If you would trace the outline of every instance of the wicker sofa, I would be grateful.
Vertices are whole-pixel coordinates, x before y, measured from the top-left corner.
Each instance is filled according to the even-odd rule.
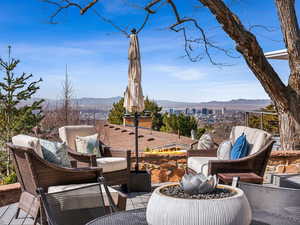
[[[217,156],[217,151],[215,150],[210,151],[210,150],[205,151],[201,150],[189,150],[187,153],[187,169],[188,173],[202,173],[206,175],[211,175],[219,173],[235,173],[252,172],[262,177],[265,171],[268,159],[274,143],[272,140],[272,135],[262,130],[247,127],[243,126],[237,126],[232,128],[229,141],[233,144],[240,135],[244,133],[249,144],[249,152],[248,156],[240,159],[234,160],[229,159],[225,160],[219,159]]]

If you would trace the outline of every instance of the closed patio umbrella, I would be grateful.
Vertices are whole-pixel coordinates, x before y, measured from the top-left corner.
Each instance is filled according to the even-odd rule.
[[[141,85],[141,68],[140,55],[139,44],[137,35],[136,35],[134,31],[130,36],[130,45],[128,53],[129,64],[128,73],[128,85],[125,92],[124,99],[124,106],[127,111],[131,113],[138,113],[143,112],[144,108],[144,98]]]
[[[138,38],[135,29],[133,29],[130,38],[130,44],[128,54],[129,61],[128,76],[128,85],[124,94],[124,106],[127,112],[134,113],[135,137],[135,145],[136,163],[135,168],[138,172],[138,119],[139,113],[143,112],[144,108],[144,98],[141,85],[141,69],[140,54]]]

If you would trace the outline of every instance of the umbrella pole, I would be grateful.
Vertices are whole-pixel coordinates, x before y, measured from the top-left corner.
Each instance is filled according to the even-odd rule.
[[[135,152],[136,158],[135,171],[138,172],[139,170],[139,163],[138,148],[138,122],[139,124],[138,118],[138,114],[139,113],[135,112],[134,117],[135,133]]]

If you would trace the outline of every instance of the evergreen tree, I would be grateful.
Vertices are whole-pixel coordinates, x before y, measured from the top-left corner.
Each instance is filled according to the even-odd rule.
[[[121,98],[118,102],[114,103],[112,108],[109,113],[108,118],[109,123],[116,124],[122,124],[123,122],[123,117],[126,112],[124,106],[123,108],[124,102],[124,98]]]
[[[156,102],[152,101],[147,97],[146,98],[144,103],[145,105],[145,110],[143,111],[149,112],[151,117],[152,117],[152,129],[156,130],[160,130],[161,127],[163,123],[162,120],[162,116],[160,113],[163,107],[159,107]],[[109,113],[108,117],[108,121],[113,124],[123,124],[123,117],[126,112],[125,108],[123,106],[124,102],[124,98],[121,98],[118,102],[114,103],[112,108]],[[146,113],[142,113],[143,116]]]
[[[181,113],[178,116],[174,114],[170,115],[167,113],[166,112],[163,116],[163,125],[160,130],[166,132],[174,133],[189,137],[191,136],[191,130],[196,130],[197,128],[197,122],[195,118],[191,116],[187,116]]]
[[[160,113],[162,109],[162,107],[159,107],[157,103],[154,101],[149,100],[148,96],[147,98],[146,96],[145,103],[145,111],[149,111],[152,118],[152,129],[155,130],[160,130],[160,129],[163,124],[162,118],[162,114]]]
[[[7,142],[10,142],[12,137],[17,134],[30,132],[33,127],[37,126],[43,117],[42,112],[42,107],[41,105],[44,100],[35,101],[30,105],[27,104],[23,105],[24,101],[31,99],[36,92],[39,88],[38,84],[43,80],[41,79],[34,81],[29,80],[34,76],[31,74],[22,73],[20,76],[15,75],[14,71],[19,63],[20,61],[10,57],[10,46],[9,49],[9,56],[7,62],[0,57],[0,69],[3,73],[3,80],[0,84],[0,141],[2,145]],[[9,170],[7,172],[9,175]]]

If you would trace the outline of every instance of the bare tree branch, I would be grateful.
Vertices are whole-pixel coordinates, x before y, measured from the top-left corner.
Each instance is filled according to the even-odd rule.
[[[162,1],[160,0],[153,0],[153,1],[146,5],[146,7],[144,8],[148,13],[152,14],[157,13],[155,11],[151,9],[151,8],[160,2]]]
[[[63,10],[68,8],[71,7],[75,7],[79,9],[80,11],[80,15],[83,15],[90,9],[99,1],[97,0],[93,0],[88,3],[85,7],[83,7],[79,4],[71,1],[69,0],[62,0],[58,1],[52,0],[40,0],[42,1],[56,6],[56,10],[50,17],[50,23],[54,24],[58,24],[55,20],[55,19]],[[111,25],[116,29],[122,33],[127,37],[129,37],[129,33],[127,31],[116,24],[111,20],[105,17],[95,9],[92,11],[103,21],[110,24]],[[144,20],[141,26],[138,30],[137,33],[139,33],[145,26],[149,18],[150,14],[149,11],[146,15]]]
[[[105,22],[110,24],[116,29],[122,33],[127,37],[129,37],[130,34],[125,30],[121,28],[112,21],[109,19],[101,15],[98,11],[94,9],[94,13],[102,20]]]
[[[144,21],[141,26],[137,31],[136,33],[138,34],[142,29],[143,31],[143,29],[145,26],[149,18],[150,14],[149,12],[148,12],[144,20]]]
[[[98,2],[98,0],[94,0],[88,4],[85,8],[81,9],[81,12],[80,12],[82,16],[84,14],[92,7]]]

